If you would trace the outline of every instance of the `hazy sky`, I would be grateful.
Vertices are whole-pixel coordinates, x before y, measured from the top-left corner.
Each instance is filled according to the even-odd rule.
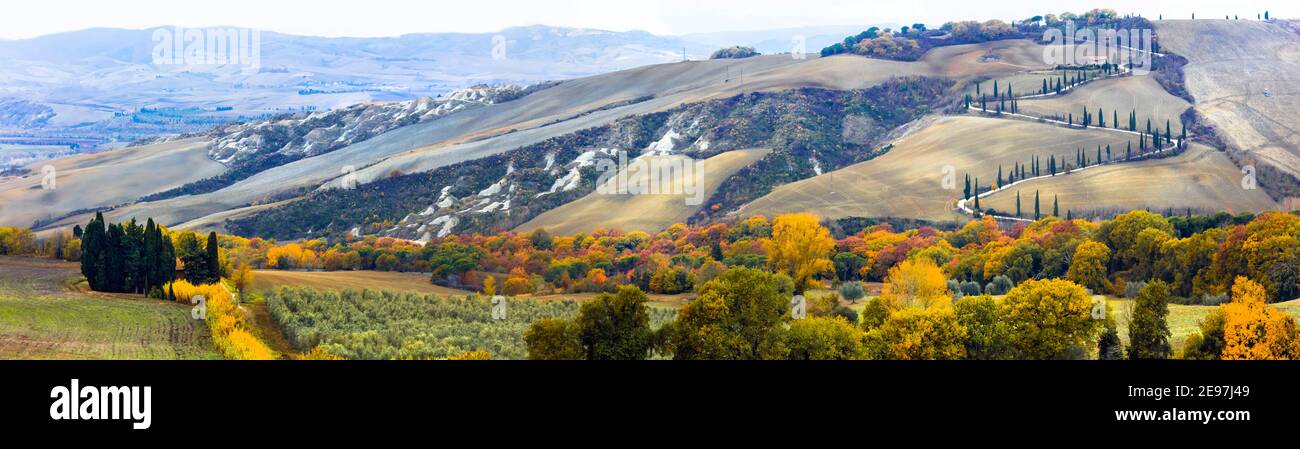
[[[15,39],[94,27],[145,28],[163,25],[190,26],[236,26],[298,34],[325,36],[391,36],[422,32],[490,32],[513,26],[540,24],[625,31],[637,28],[659,34],[681,34],[711,31],[746,30],[809,26],[923,22],[933,26],[956,19],[1020,19],[1043,13],[1079,12],[1096,7],[1109,7],[1122,13],[1133,12],[1155,19],[1159,13],[1168,18],[1187,18],[1194,12],[1204,19],[1232,14],[1253,18],[1267,8],[1275,17],[1300,18],[1300,4],[1292,0],[1257,1],[1247,0],[1148,0],[1144,1],[1004,0],[613,0],[225,0],[210,1],[159,0],[31,0],[7,2],[0,8],[0,38]]]

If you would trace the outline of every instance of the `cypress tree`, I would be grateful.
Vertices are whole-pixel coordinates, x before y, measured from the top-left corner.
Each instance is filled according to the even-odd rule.
[[[1057,217],[1061,216],[1059,214],[1059,195],[1054,195],[1053,212],[1053,216]]]
[[[89,223],[83,233],[81,269],[91,289],[97,291],[103,291],[103,263],[104,259],[103,248],[106,238],[102,212],[97,212],[95,216]]]
[[[121,225],[108,225],[106,235],[105,243],[103,247],[104,257],[103,273],[105,277],[104,282],[104,291],[111,292],[124,292],[126,285],[126,249],[124,245],[124,233]]]
[[[1039,191],[1035,190],[1034,209],[1034,219],[1037,220],[1041,219],[1040,204],[1040,198]]]
[[[210,232],[207,239],[206,256],[206,261],[208,266],[208,270],[206,274],[209,283],[215,283],[219,281],[221,276],[219,258],[219,253],[218,238],[215,232]]]
[[[1017,218],[1021,217],[1022,214],[1021,209],[1021,200],[1020,191],[1017,191],[1016,198],[1016,216]]]

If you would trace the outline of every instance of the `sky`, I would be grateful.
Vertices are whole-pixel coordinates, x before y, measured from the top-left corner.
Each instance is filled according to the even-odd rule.
[[[643,30],[666,36],[703,32],[885,23],[909,24],[919,22],[934,26],[953,20],[1021,19],[1045,13],[1080,12],[1097,7],[1107,7],[1123,13],[1138,13],[1153,19],[1162,14],[1167,18],[1188,18],[1193,12],[1203,19],[1231,14],[1252,18],[1268,9],[1275,17],[1300,18],[1300,4],[1292,0],[1257,1],[1185,0],[1109,1],[1043,0],[597,0],[240,0],[198,1],[189,0],[46,0],[8,2],[0,8],[0,39],[20,39],[96,27],[127,28],[233,26],[301,35],[371,37],[434,32],[495,32],[507,27],[537,24],[618,31]]]

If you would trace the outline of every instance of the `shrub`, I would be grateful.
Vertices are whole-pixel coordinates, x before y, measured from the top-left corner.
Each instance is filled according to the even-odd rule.
[[[843,283],[839,286],[838,291],[841,297],[851,302],[856,302],[865,296],[866,292],[864,287],[860,282],[852,281]]]
[[[1012,289],[1014,285],[1010,278],[1004,275],[998,275],[985,288],[985,294],[999,296],[1004,295]]]
[[[1204,293],[1200,299],[1200,305],[1207,306],[1218,306],[1229,302],[1230,299],[1227,293],[1222,293],[1216,294]]]
[[[1133,299],[1137,298],[1142,290],[1146,287],[1147,283],[1142,281],[1137,281],[1135,282],[1129,282],[1125,287],[1124,297],[1128,299]]]
[[[733,46],[715,51],[710,57],[710,59],[740,59],[752,57],[761,55],[754,48],[743,46]]]

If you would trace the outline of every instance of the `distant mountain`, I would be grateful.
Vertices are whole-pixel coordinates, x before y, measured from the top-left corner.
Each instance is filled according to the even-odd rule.
[[[480,34],[415,34],[389,38],[325,38],[261,32],[260,69],[254,72],[237,65],[154,65],[154,30],[92,29],[0,43],[0,100],[25,107],[11,110],[0,124],[0,135],[41,134],[95,138],[104,144],[163,134],[202,131],[225,122],[267,118],[280,113],[342,108],[366,102],[407,100],[438,96],[459,88],[483,84],[531,84],[543,81],[574,78],[645,65],[681,60],[683,53],[697,57],[712,50],[674,37],[661,37],[638,31],[620,32],[532,26]]]
[[[802,37],[806,52],[814,53],[825,47],[843,40],[845,36],[855,35],[872,26],[898,28],[888,24],[875,24],[873,25],[857,25],[810,27],[749,31],[729,31],[691,34],[680,36],[684,40],[716,49],[736,45],[749,46],[764,54],[792,52],[798,38]]]
[[[746,45],[768,54],[792,51],[796,37],[801,36],[809,53],[858,31],[860,26],[822,27],[659,36],[643,31],[622,32],[541,26],[508,28],[498,33],[427,33],[385,38],[328,38],[261,32],[260,65],[256,70],[240,65],[154,65],[155,31],[162,30],[175,34],[178,30],[168,27],[138,30],[98,28],[0,43],[0,94],[0,138],[22,138],[24,142],[43,145],[41,154],[64,154],[45,148],[76,142],[66,150],[83,151],[114,147],[163,135],[202,133],[232,122],[254,122],[288,114],[342,109],[361,104],[435,98],[472,86],[532,85],[547,81],[573,79],[637,67],[706,57],[718,48]]]

